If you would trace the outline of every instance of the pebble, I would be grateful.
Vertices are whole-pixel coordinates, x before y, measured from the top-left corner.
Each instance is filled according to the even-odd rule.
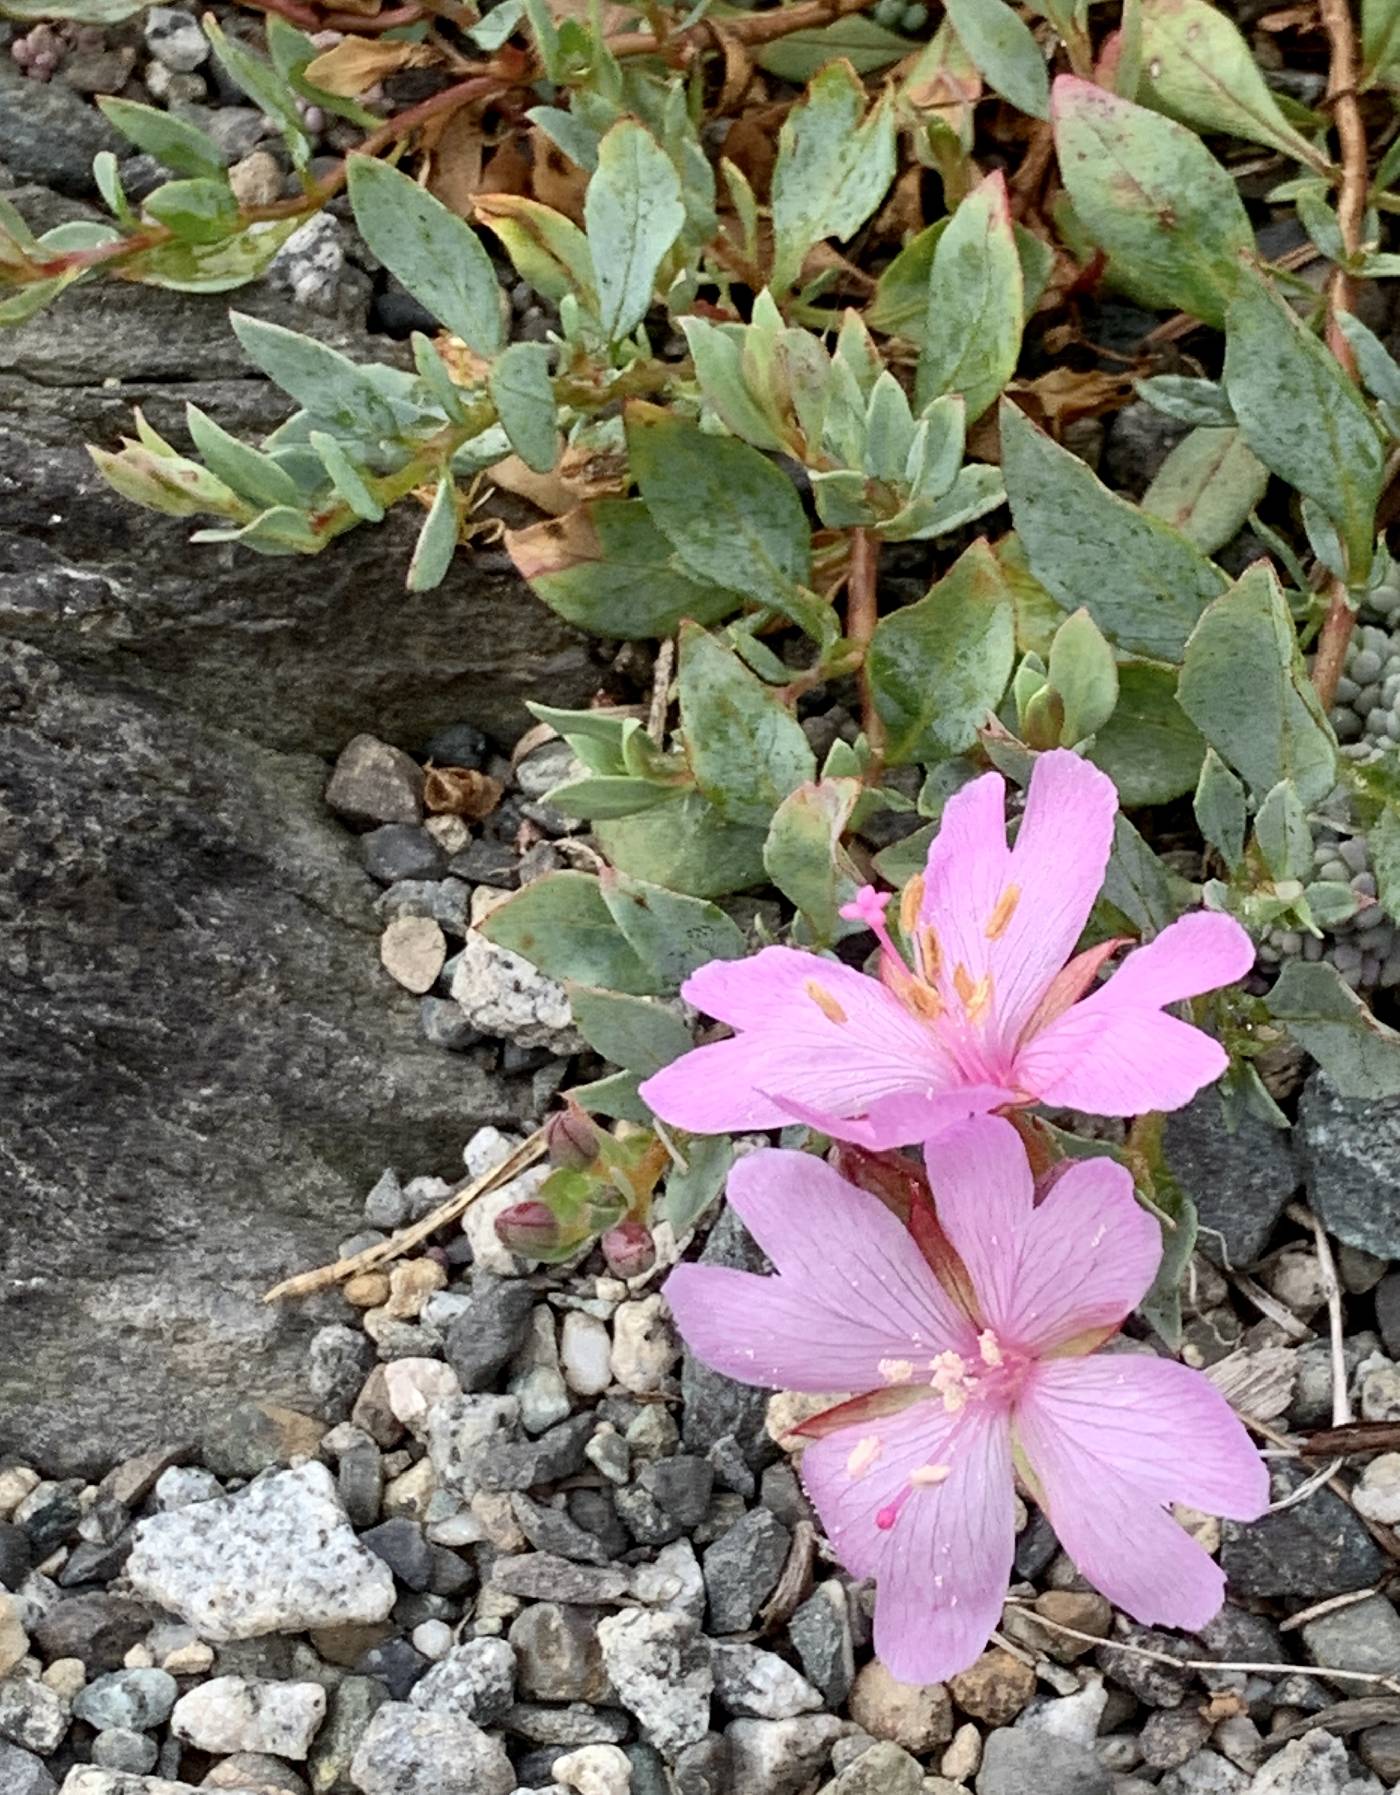
[[[620,1304],[614,1315],[611,1360],[612,1376],[623,1388],[635,1394],[651,1394],[662,1389],[670,1370],[680,1355],[680,1346],[669,1320],[663,1297],[658,1293],[644,1299]]]
[[[1363,1370],[1359,1392],[1359,1408],[1362,1419],[1375,1422],[1391,1422],[1400,1420],[1400,1366],[1388,1363],[1371,1366]]]
[[[0,1678],[8,1675],[29,1651],[29,1637],[23,1622],[24,1611],[16,1597],[7,1593],[0,1593]]]
[[[176,1703],[171,1720],[173,1734],[201,1751],[219,1755],[240,1752],[264,1753],[298,1761],[305,1760],[326,1712],[326,1691],[316,1682],[271,1682],[226,1675],[195,1686]]]
[[[499,1277],[508,1278],[519,1276],[525,1269],[524,1263],[500,1239],[495,1226],[497,1218],[514,1205],[534,1197],[549,1174],[548,1166],[533,1167],[494,1191],[487,1192],[472,1203],[463,1219],[462,1228],[470,1247],[475,1268]]]
[[[57,1785],[41,1759],[32,1753],[5,1741],[0,1741],[0,1785],[8,1795],[56,1795]]]
[[[822,1708],[822,1694],[787,1661],[775,1653],[744,1644],[718,1642],[711,1647],[715,1695],[732,1715],[781,1721]]]
[[[296,303],[324,315],[333,315],[338,307],[347,266],[347,240],[345,228],[333,214],[321,212],[313,215],[287,238],[266,271],[270,287],[288,292]],[[405,814],[406,805],[396,805],[394,814],[360,819],[387,822],[416,820],[416,815]],[[413,770],[416,781],[413,789],[414,805],[421,805],[422,772],[407,756],[399,755]],[[327,793],[327,801],[333,809],[341,808]],[[398,756],[401,752],[391,748],[389,752]],[[356,741],[373,739],[359,736]]]
[[[620,1702],[636,1716],[645,1737],[669,1760],[707,1733],[714,1682],[710,1646],[693,1620],[672,1612],[629,1609],[602,1619],[597,1629],[605,1668]]]
[[[496,1722],[513,1703],[516,1675],[516,1660],[512,1645],[500,1638],[479,1638],[457,1645],[416,1683],[410,1699],[413,1706],[463,1718],[484,1727]]]
[[[787,1720],[737,1719],[724,1730],[731,1782],[716,1786],[715,1795],[793,1795],[821,1771],[835,1742],[848,1730],[848,1723],[828,1713]]]
[[[1210,1723],[1197,1711],[1185,1706],[1177,1710],[1161,1710],[1149,1716],[1143,1726],[1139,1741],[1143,1762],[1154,1770],[1171,1770],[1179,1767],[1206,1745],[1211,1733]]]
[[[0,1518],[8,1519],[15,1511],[38,1486],[41,1480],[38,1474],[28,1467],[15,1465],[0,1469]]]
[[[155,1769],[160,1755],[157,1741],[145,1734],[114,1727],[98,1733],[90,1746],[92,1762],[102,1768],[134,1775],[143,1775]]]
[[[1102,1727],[1109,1700],[1109,1692],[1100,1676],[1090,1672],[1081,1688],[1061,1697],[1041,1700],[1028,1705],[1015,1724],[1021,1729],[1054,1736],[1087,1747],[1093,1747]]]
[[[1311,1204],[1329,1233],[1341,1242],[1389,1259],[1400,1256],[1400,1098],[1362,1099],[1340,1097],[1320,1070],[1309,1078],[1298,1107],[1297,1139],[1306,1173]]]
[[[878,1659],[873,1659],[857,1674],[850,1692],[850,1717],[873,1738],[888,1740],[919,1756],[951,1741],[954,1731],[952,1708],[948,1690],[943,1684],[913,1685],[898,1682]]]
[[[517,1786],[514,1771],[502,1743],[469,1721],[453,1715],[422,1710],[398,1701],[382,1706],[372,1718],[354,1754],[350,1771],[352,1782],[362,1795],[512,1795]]]
[[[553,1602],[540,1602],[523,1609],[510,1626],[508,1637],[516,1658],[518,1684],[523,1694],[535,1700],[546,1701],[601,1703],[609,1698],[610,1686],[597,1633],[597,1610]]]
[[[430,991],[443,967],[447,956],[446,941],[442,930],[435,921],[425,917],[405,916],[389,923],[380,939],[380,959],[385,969],[398,984],[415,995],[422,995]]]
[[[629,1795],[632,1788],[632,1764],[626,1753],[613,1744],[587,1745],[554,1760],[552,1773],[556,1780],[579,1795]]]
[[[1090,1749],[1066,1740],[1016,1729],[997,1729],[988,1734],[975,1787],[978,1795],[1026,1795],[1033,1789],[1036,1795],[1112,1795],[1112,1778]]]
[[[612,1344],[606,1324],[596,1317],[577,1310],[570,1310],[564,1315],[560,1338],[560,1363],[565,1381],[571,1390],[584,1397],[595,1397],[607,1390],[612,1380],[611,1356]]]
[[[1336,1493],[1325,1488],[1315,1491],[1306,1501],[1248,1524],[1225,1522],[1220,1562],[1236,1595],[1248,1597],[1294,1596],[1303,1588],[1315,1599],[1367,1587],[1378,1582],[1387,1565],[1362,1523]],[[1274,1470],[1275,1501],[1293,1491],[1308,1473],[1284,1463]]]
[[[536,969],[531,963],[472,930],[467,935],[452,976],[451,993],[472,1027],[487,1035],[499,1037],[525,1049],[544,1048],[559,1054],[573,1054],[585,1046],[573,1024],[568,996],[562,984]]]
[[[662,1607],[703,1622],[706,1600],[702,1570],[691,1542],[683,1538],[663,1546],[651,1563],[638,1565],[632,1574],[631,1591],[635,1599],[647,1605]]]
[[[394,1359],[384,1366],[384,1389],[390,1413],[416,1435],[420,1435],[434,1406],[462,1393],[462,1384],[454,1367],[437,1359],[420,1357]]]
[[[39,1680],[21,1676],[10,1676],[0,1681],[0,1738],[41,1756],[47,1756],[55,1752],[68,1732],[70,1721],[70,1706],[60,1695]]]
[[[825,1788],[821,1795],[920,1795],[925,1786],[922,1769],[917,1760],[902,1748],[888,1741],[879,1741],[868,1747]]]
[[[1377,1594],[1306,1623],[1301,1632],[1313,1664],[1362,1673],[1391,1675],[1400,1661],[1400,1615],[1387,1597]],[[1341,1686],[1344,1693],[1355,1693],[1355,1686],[1342,1681]]]
[[[153,6],[144,15],[144,39],[148,51],[164,68],[181,73],[190,73],[203,65],[210,55],[210,46],[197,20],[191,13],[173,7]]]
[[[819,1688],[831,1708],[842,1705],[849,1694],[854,1677],[854,1647],[846,1586],[833,1578],[819,1585],[789,1621],[789,1634],[807,1677]]]
[[[185,1619],[207,1639],[217,1642],[387,1618],[396,1597],[391,1572],[356,1540],[340,1504],[328,1468],[317,1462],[265,1476],[236,1494],[160,1514],[139,1523],[127,1573],[136,1590]]]
[[[422,771],[404,752],[365,733],[353,737],[339,755],[325,792],[326,805],[349,822],[366,824],[417,824],[422,818]],[[307,228],[303,227],[284,244],[279,261]],[[323,215],[309,221],[316,224]]]
[[[439,1619],[430,1619],[419,1624],[413,1631],[411,1639],[414,1649],[433,1662],[438,1662],[445,1658],[452,1649],[454,1641],[453,1628],[446,1622]]]
[[[1164,1774],[1158,1787],[1162,1795],[1245,1795],[1254,1788],[1248,1774],[1213,1750],[1202,1750],[1191,1757],[1180,1767]]]
[[[280,163],[269,150],[255,149],[229,167],[227,178],[235,199],[244,207],[269,206],[283,196],[284,176]],[[391,828],[404,825],[386,825]]]
[[[1006,1725],[1019,1714],[1035,1694],[1037,1680],[1034,1667],[999,1647],[990,1647],[970,1667],[949,1680],[948,1692],[956,1704],[965,1714],[994,1726]]]
[[[164,1668],[125,1669],[98,1677],[76,1694],[72,1705],[75,1716],[97,1729],[119,1728],[143,1732],[162,1725],[170,1715],[180,1691],[174,1676]]]
[[[537,1600],[552,1600],[590,1605],[623,1601],[629,1590],[629,1576],[621,1566],[597,1567],[582,1565],[550,1553],[538,1552],[498,1557],[491,1571],[491,1586],[506,1593]]]
[[[1344,1795],[1350,1778],[1346,1747],[1339,1738],[1316,1728],[1301,1739],[1291,1741],[1263,1767],[1249,1786],[1249,1795]]]
[[[449,1327],[444,1344],[445,1358],[465,1392],[487,1391],[527,1339],[536,1295],[527,1284],[478,1269],[473,1275],[466,1306]]]
[[[411,916],[423,917],[437,922],[447,935],[460,938],[466,934],[469,886],[454,877],[434,881],[402,880],[389,887],[376,902],[375,908],[384,921],[388,922]],[[444,973],[449,975],[457,963],[455,957]]]
[[[980,1766],[982,1750],[982,1737],[976,1726],[968,1721],[957,1728],[951,1742],[943,1753],[939,1763],[940,1774],[954,1783],[967,1782]]]
[[[752,1509],[707,1548],[702,1559],[712,1632],[719,1634],[741,1632],[752,1626],[760,1608],[771,1594],[786,1562],[792,1539],[790,1530],[764,1509]]]
[[[1357,1751],[1363,1763],[1378,1775],[1388,1787],[1400,1783],[1400,1723],[1390,1722],[1365,1730],[1357,1742]]]

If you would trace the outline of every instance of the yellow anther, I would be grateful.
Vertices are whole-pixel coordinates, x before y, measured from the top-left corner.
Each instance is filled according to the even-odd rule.
[[[949,1414],[955,1414],[959,1412],[966,1406],[968,1399],[968,1392],[962,1386],[952,1386],[942,1391],[942,1399],[945,1412]]]
[[[997,940],[1003,935],[1018,905],[1020,894],[1019,888],[1012,883],[1003,891],[985,927],[985,936],[991,940]]]
[[[848,1475],[852,1480],[857,1480],[865,1474],[881,1455],[883,1448],[881,1440],[875,1435],[862,1437],[847,1457],[846,1467]]]
[[[913,875],[901,893],[899,912],[900,927],[906,938],[912,937],[918,924],[925,891],[925,879],[923,873]]]
[[[938,937],[932,925],[925,923],[919,925],[915,933],[915,941],[918,959],[923,977],[929,981],[937,979],[942,969],[942,952]]]
[[[951,1466],[944,1464],[927,1464],[916,1468],[910,1474],[909,1482],[916,1487],[926,1487],[935,1486],[944,1482],[951,1476],[952,1470]]]
[[[887,1382],[893,1384],[907,1383],[912,1379],[915,1367],[910,1360],[889,1358],[879,1361],[878,1370],[881,1377]]]
[[[815,979],[807,979],[803,985],[806,993],[828,1019],[834,1023],[843,1024],[847,1022],[847,1014],[834,996]]]
[[[907,1006],[922,1019],[932,1022],[938,1020],[945,1008],[942,998],[933,987],[920,981],[911,981],[905,990],[904,997]]]
[[[975,1022],[988,1007],[992,996],[992,981],[990,975],[985,975],[974,982],[964,966],[959,962],[954,972],[953,981],[956,992],[963,1005],[968,1020]]]

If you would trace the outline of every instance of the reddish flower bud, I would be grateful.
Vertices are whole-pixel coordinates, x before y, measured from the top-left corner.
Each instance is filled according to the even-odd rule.
[[[650,1230],[639,1220],[627,1220],[613,1227],[603,1234],[600,1242],[606,1263],[615,1277],[630,1279],[649,1271],[655,1262],[655,1247]]]
[[[598,1130],[588,1116],[576,1105],[571,1103],[567,1108],[554,1114],[549,1120],[546,1130],[548,1156],[553,1166],[573,1170],[583,1170],[593,1165],[597,1158],[599,1149]]]
[[[505,1210],[495,1219],[495,1230],[500,1241],[509,1249],[526,1257],[536,1257],[552,1252],[560,1243],[560,1228],[554,1213],[544,1202],[528,1199]]]

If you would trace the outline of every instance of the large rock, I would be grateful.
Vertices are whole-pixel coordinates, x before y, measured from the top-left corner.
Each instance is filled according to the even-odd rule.
[[[1320,1070],[1308,1080],[1299,1106],[1298,1137],[1311,1203],[1330,1234],[1346,1244],[1384,1258],[1400,1257],[1400,1099],[1348,1099],[1339,1095]]]
[[[521,1087],[466,1056],[437,1054],[418,1036],[416,1006],[388,990],[375,956],[374,888],[357,865],[353,842],[322,809],[326,767],[312,756],[273,754],[169,709],[72,674],[35,649],[0,643],[0,707],[5,714],[0,785],[0,1053],[9,1071],[0,1158],[6,1197],[0,1208],[0,1451],[63,1473],[94,1471],[148,1443],[201,1430],[225,1393],[306,1404],[304,1353],[315,1305],[268,1309],[256,1299],[278,1276],[331,1258],[385,1160],[448,1171],[473,1124],[517,1118],[529,1108]]]
[[[1228,1119],[1216,1092],[1208,1089],[1184,1108],[1167,1116],[1163,1145],[1169,1167],[1196,1202],[1201,1227],[1200,1248],[1217,1263],[1226,1258],[1235,1268],[1251,1264],[1263,1254],[1275,1227],[1299,1182],[1289,1133],[1239,1105]]]

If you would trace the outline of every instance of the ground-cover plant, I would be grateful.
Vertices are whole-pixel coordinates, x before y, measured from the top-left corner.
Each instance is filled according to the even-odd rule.
[[[423,514],[407,584],[429,591],[470,544],[493,483],[536,500],[542,520],[504,532],[511,557],[542,603],[607,640],[661,641],[653,702],[535,713],[571,745],[578,766],[549,802],[590,826],[604,869],[547,874],[490,914],[481,933],[568,984],[578,1030],[613,1071],[573,1091],[538,1198],[501,1221],[509,1242],[537,1259],[566,1259],[595,1237],[624,1276],[646,1264],[657,1219],[683,1238],[726,1184],[736,1132],[783,1130],[897,1209],[895,1225],[813,1156],[757,1160],[735,1186],[780,1275],[719,1340],[692,1272],[671,1286],[699,1352],[756,1379],[786,1311],[878,1302],[906,1262],[925,1308],[863,1358],[828,1328],[838,1386],[881,1396],[809,1453],[809,1478],[839,1551],[879,1578],[953,1509],[1009,1515],[1010,1453],[1086,1572],[1139,1616],[1197,1624],[1219,1587],[1192,1557],[1146,1592],[1076,1530],[1069,1402],[1099,1413],[1080,1444],[1102,1481],[1093,1531],[1159,1530],[1169,1496],[1245,1516],[1261,1504],[1259,1467],[1198,1384],[1152,1390],[1179,1421],[1142,1444],[1127,1359],[1064,1360],[1058,1334],[1012,1325],[1011,1238],[1034,1235],[1087,1305],[1071,1318],[1087,1352],[1135,1306],[1170,1347],[1180,1339],[1177,1281],[1195,1243],[1194,1207],[1162,1158],[1160,1116],[1207,1086],[1276,1120],[1290,1035],[1348,1096],[1400,1094],[1400,1039],[1335,965],[1286,952],[1277,979],[1250,973],[1254,948],[1400,916],[1400,758],[1382,733],[1339,748],[1334,718],[1380,679],[1350,652],[1358,615],[1391,616],[1400,583],[1383,537],[1400,433],[1400,364],[1358,311],[1392,269],[1398,0],[1323,1],[1324,89],[1311,109],[1269,87],[1236,23],[1203,0],[1126,0],[1119,11],[952,0],[937,19],[867,19],[862,0],[678,14],[504,0],[483,17],[411,2],[325,47],[313,6],[268,5],[266,57],[209,21],[224,72],[279,124],[302,191],[259,208],[235,200],[214,142],[174,113],[113,99],[110,122],[173,177],[135,205],[109,155],[93,171],[111,216],[33,235],[13,209],[0,212],[0,318],[19,324],[72,285],[109,276],[217,291],[253,279],[302,221],[344,189],[368,249],[442,325],[381,363],[357,364],[310,336],[234,312],[244,351],[298,409],[263,443],[242,443],[193,408],[179,449],[137,416],[133,439],[92,449],[104,477],[139,505],[212,521],[193,537],[269,555],[318,553],[402,503]],[[1180,426],[1177,442],[1137,501],[1098,478],[1083,423],[1133,401]],[[964,1610],[938,1650],[976,1651],[1001,1595],[1004,1538],[969,1538]],[[357,153],[314,174],[299,105],[335,111],[367,132]],[[834,1253],[830,1285],[808,1263],[845,1219],[888,1249],[870,1288]],[[386,69],[436,66],[447,85],[386,120],[364,103]],[[443,178],[449,120],[503,164],[467,198]],[[938,1675],[912,1653],[910,1601],[941,1602],[917,1579],[881,1624],[891,1662]],[[521,281],[553,315],[547,341],[512,341],[502,283]],[[1020,1191],[995,1254],[949,1215],[992,1203]],[[1367,844],[1372,887],[1338,876],[1322,831]],[[910,1382],[882,1374],[924,1348],[959,1359]],[[1095,343],[1112,305],[1137,323],[1129,351]],[[1066,1110],[1132,1119],[1117,1135],[1071,1131]],[[822,736],[813,706],[849,701],[855,727]],[[1291,249],[1266,253],[1260,226],[1297,221]],[[924,1143],[929,1195],[903,1147]]]

